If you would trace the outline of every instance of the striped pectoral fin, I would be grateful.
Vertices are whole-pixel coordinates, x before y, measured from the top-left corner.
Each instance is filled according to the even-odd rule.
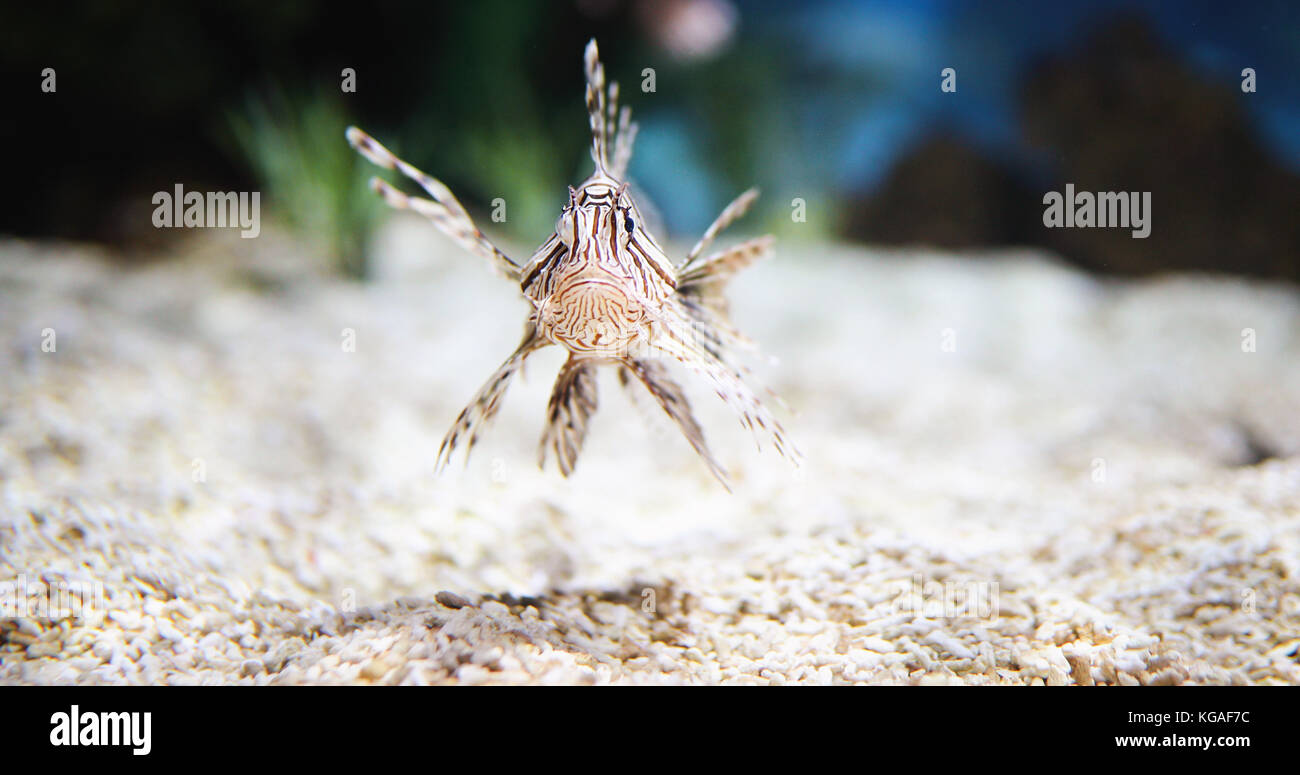
[[[679,290],[676,298],[689,317],[699,339],[709,345],[708,349],[723,360],[731,361],[724,350],[758,351],[756,343],[737,329],[729,320],[728,304],[724,295],[711,286],[692,285]]]
[[[625,385],[629,385],[626,374],[634,375],[646,388],[664,411],[675,423],[695,451],[705,462],[713,476],[730,492],[727,473],[714,457],[708,447],[702,429],[694,417],[687,398],[679,385],[669,377],[667,371],[662,365],[650,360],[638,359],[625,359],[619,376]]]
[[[786,437],[784,427],[768,410],[745,382],[739,370],[718,354],[709,351],[708,339],[696,326],[692,326],[687,316],[680,310],[663,329],[663,335],[656,342],[657,347],[709,381],[715,392],[739,417],[742,425],[751,430],[760,449],[764,439],[769,440],[780,454],[797,465],[803,457]]]
[[[585,440],[590,419],[597,407],[596,361],[570,357],[560,371],[548,403],[547,420],[539,446],[538,465],[544,468],[548,450],[553,450],[562,475],[569,476],[573,471]]]
[[[678,277],[678,288],[683,289],[695,286],[708,286],[716,284],[719,288],[737,273],[770,254],[775,238],[769,235],[743,242],[728,249],[714,253],[696,262]]]
[[[759,190],[754,187],[744,192],[727,205],[688,254],[679,269],[683,271],[690,268],[692,264],[715,239],[724,230],[732,223],[741,217],[747,212],[759,195]]]
[[[483,386],[471,401],[461,412],[440,445],[435,470],[439,472],[445,469],[457,447],[464,441],[466,448],[466,462],[478,439],[478,435],[499,409],[500,402],[515,374],[520,370],[527,355],[547,343],[530,330],[524,341]]]
[[[445,184],[402,160],[363,131],[355,127],[349,127],[346,132],[348,143],[369,161],[383,168],[397,171],[418,183],[432,198],[428,199],[408,196],[379,178],[372,178],[371,187],[394,209],[409,209],[430,219],[438,229],[472,253],[488,260],[497,272],[510,279],[519,280],[520,266],[484,236],[473,222],[464,208]]]

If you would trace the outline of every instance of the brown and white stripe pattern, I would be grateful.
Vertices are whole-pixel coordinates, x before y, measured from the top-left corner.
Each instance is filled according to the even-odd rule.
[[[371,162],[386,169],[395,169],[419,184],[433,199],[411,197],[398,191],[385,181],[377,177],[370,179],[371,188],[395,209],[410,209],[428,218],[445,234],[471,252],[489,260],[497,271],[513,281],[519,278],[519,266],[486,238],[473,222],[464,208],[445,184],[402,160],[357,127],[349,127],[346,131],[346,140],[360,153]]]
[[[401,160],[358,128],[348,128],[347,139],[369,161],[415,180],[431,198],[410,197],[376,177],[371,185],[392,207],[417,211],[467,250],[489,260],[496,270],[516,281],[532,306],[524,340],[458,417],[440,446],[437,466],[441,471],[457,448],[472,449],[482,429],[495,414],[513,376],[533,350],[554,344],[570,352],[553,387],[539,450],[540,465],[553,452],[563,476],[573,472],[597,405],[596,366],[616,364],[621,384],[631,391],[642,385],[677,426],[717,479],[726,485],[726,472],[709,450],[682,389],[668,374],[668,358],[705,378],[761,443],[766,440],[794,463],[800,458],[781,426],[744,381],[748,371],[737,361],[736,352],[753,347],[728,321],[722,292],[729,278],[771,251],[772,237],[752,239],[728,249],[703,255],[719,234],[748,210],[759,193],[749,189],[726,207],[680,264],[675,265],[644,226],[639,208],[628,192],[626,178],[637,130],[628,108],[618,109],[618,83],[607,84],[594,39],[583,56],[594,174],[571,192],[554,231],[522,266],[501,252],[477,228],[446,185]]]

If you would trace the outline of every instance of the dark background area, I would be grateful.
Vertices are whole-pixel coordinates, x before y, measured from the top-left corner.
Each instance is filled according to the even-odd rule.
[[[0,73],[6,107],[0,129],[10,168],[0,220],[3,235],[105,242],[129,255],[164,246],[178,235],[152,228],[150,196],[181,183],[190,191],[264,190],[267,214],[294,209],[292,190],[249,147],[271,132],[302,157],[301,167],[344,165],[362,181],[370,172],[342,141],[342,126],[354,122],[445,182],[475,211],[504,196],[517,214],[502,227],[520,242],[539,242],[571,184],[588,174],[580,53],[591,36],[643,128],[631,174],[661,211],[671,236],[691,240],[736,193],[755,183],[765,190],[757,223],[788,236],[955,248],[1038,244],[1094,271],[1127,274],[1196,269],[1300,280],[1300,28],[1295,3],[1097,2],[1058,7],[1034,2],[730,2],[719,0],[331,4],[330,2],[158,4],[145,2],[12,4],[5,8]],[[1042,225],[1043,194],[1068,184],[1085,191],[1151,191],[1154,211],[1149,239],[1132,239],[1128,229],[1047,229]],[[340,232],[368,228],[349,202],[358,187],[350,174],[321,184],[300,169],[301,189],[338,188],[324,204],[296,203],[332,214]],[[809,223],[793,225],[788,213],[795,196],[808,201]],[[357,70],[357,92],[340,93],[340,70]],[[940,70],[957,69],[957,92],[940,92]],[[41,92],[41,70],[57,71],[57,92]],[[1244,67],[1256,69],[1257,92],[1240,90]],[[645,67],[655,69],[655,92],[639,89]],[[259,131],[238,133],[249,115],[263,117]]]

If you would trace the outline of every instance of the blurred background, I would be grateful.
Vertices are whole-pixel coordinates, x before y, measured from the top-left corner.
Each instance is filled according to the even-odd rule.
[[[1300,683],[1300,448],[1300,2],[1155,2],[597,0],[431,2],[75,2],[7,3],[0,19],[1,140],[7,152],[0,221],[0,583],[26,576],[103,583],[110,613],[101,626],[0,624],[0,683],[643,682]],[[777,259],[737,278],[730,298],[737,323],[769,356],[743,359],[807,461],[798,469],[755,445],[707,380],[683,373],[681,384],[735,488],[728,495],[653,401],[618,389],[613,368],[574,477],[536,466],[536,447],[562,348],[534,354],[469,462],[433,476],[442,433],[518,342],[528,302],[417,215],[392,217],[365,184],[378,171],[345,143],[351,123],[450,185],[491,235],[518,256],[548,236],[571,185],[590,174],[581,53],[591,36],[642,127],[630,173],[665,222],[659,236],[678,257],[736,194],[758,184],[764,196],[723,244],[766,230],[778,234]],[[1045,228],[1043,195],[1076,190],[1151,193],[1150,238],[1134,240],[1128,228]],[[155,194],[258,192],[259,238],[228,228],[154,228]],[[900,610],[891,602],[920,579],[1000,588],[997,621]],[[641,608],[646,586],[659,590],[658,615]],[[439,589],[474,600],[452,613]]]
[[[363,183],[374,172],[345,145],[342,128],[355,122],[416,165],[444,179],[489,229],[528,246],[543,239],[571,184],[589,174],[580,62],[585,40],[597,36],[607,68],[642,126],[631,176],[661,213],[671,238],[691,241],[735,194],[756,183],[765,191],[751,225],[791,238],[966,249],[1037,244],[1098,273],[1134,274],[1190,269],[1300,280],[1300,11],[1294,2],[1021,2],[1017,0],[894,2],[735,0],[570,0],[555,2],[400,3],[259,2],[171,4],[121,1],[9,5],[0,65],[7,94],[0,136],[9,152],[0,235],[102,242],[129,258],[156,254],[184,231],[152,228],[150,197],[181,182],[189,191],[262,191],[263,217],[319,242],[323,258],[354,278],[368,273],[367,242],[383,214]],[[1138,241],[1125,229],[1046,229],[1041,196],[1068,183],[1087,191],[1152,191],[1152,236]],[[484,216],[496,196],[509,202],[509,220],[493,225]],[[57,92],[38,88],[47,66],[57,71]],[[356,92],[340,90],[343,68],[355,69]],[[807,222],[790,219],[794,198],[807,202]],[[941,70],[954,68],[956,91],[941,91]],[[1243,68],[1255,70],[1255,92],[1242,92]]]

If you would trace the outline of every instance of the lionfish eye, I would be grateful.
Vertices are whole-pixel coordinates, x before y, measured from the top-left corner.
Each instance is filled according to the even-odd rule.
[[[635,223],[632,217],[629,212],[625,212],[625,228],[627,232],[631,233],[635,227]]]

